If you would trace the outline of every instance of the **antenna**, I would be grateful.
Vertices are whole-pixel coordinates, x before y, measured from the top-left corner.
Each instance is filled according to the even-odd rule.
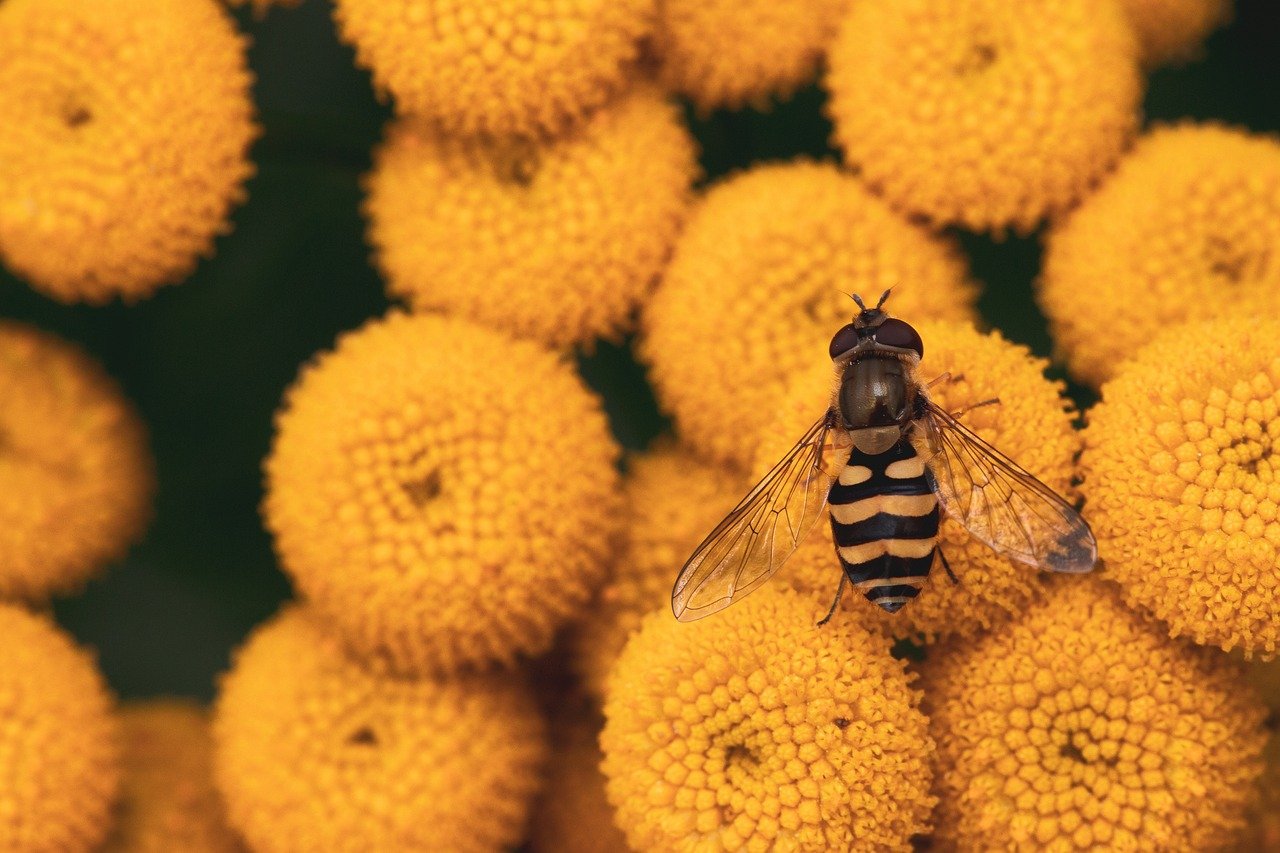
[[[861,310],[866,311],[866,307],[859,294],[850,294],[852,298]]]
[[[875,308],[879,309],[885,303],[887,299],[891,294],[892,288],[888,288],[890,289],[886,289],[879,299]]]

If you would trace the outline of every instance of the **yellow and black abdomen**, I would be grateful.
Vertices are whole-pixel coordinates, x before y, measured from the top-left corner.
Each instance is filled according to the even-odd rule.
[[[905,437],[888,450],[875,456],[855,449],[828,494],[833,536],[841,564],[850,582],[870,600],[892,613],[916,596],[926,580],[934,560],[940,516],[938,502],[925,475],[925,462]]]

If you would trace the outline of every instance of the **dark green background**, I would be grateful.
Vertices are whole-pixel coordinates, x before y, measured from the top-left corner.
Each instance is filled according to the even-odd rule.
[[[260,464],[269,446],[273,410],[302,361],[387,305],[379,279],[368,264],[360,217],[358,181],[389,112],[371,94],[368,77],[353,67],[353,54],[335,40],[328,3],[310,0],[297,10],[277,10],[261,21],[238,16],[253,40],[250,59],[258,80],[254,92],[265,133],[252,152],[259,172],[248,186],[250,201],[234,213],[235,229],[189,280],[135,306],[77,307],[52,303],[0,271],[0,315],[29,321],[84,345],[119,380],[150,426],[159,475],[155,520],[144,541],[82,595],[56,603],[57,617],[79,637],[97,648],[110,683],[126,698],[175,693],[208,699],[234,645],[290,593],[258,518],[261,489]],[[1203,61],[1154,73],[1144,106],[1148,120],[1218,119],[1260,131],[1280,130],[1280,30],[1269,0],[1240,3],[1234,24],[1210,38]],[[811,88],[768,114],[748,112],[691,119],[709,178],[762,159],[830,154],[820,92]],[[961,234],[976,276],[987,285],[980,306],[987,321],[1046,355],[1049,341],[1030,294],[1040,255],[1039,238],[993,241]],[[625,350],[606,346],[582,363],[588,380],[604,394],[616,432],[629,447],[640,447],[663,426],[639,370]]]

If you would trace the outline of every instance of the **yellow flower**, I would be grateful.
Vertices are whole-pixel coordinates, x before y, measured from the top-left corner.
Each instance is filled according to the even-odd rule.
[[[602,757],[597,741],[602,722],[595,713],[575,711],[554,722],[551,729],[551,751],[543,793],[533,809],[529,841],[533,853],[616,853],[627,849],[624,837],[613,821],[613,810],[605,797],[605,780],[600,769]]]
[[[579,614],[603,577],[608,549],[621,521],[614,462],[618,453],[599,404],[567,362],[538,346],[460,320],[393,313],[339,339],[335,351],[318,356],[287,395],[267,471],[265,514],[283,565],[301,591],[360,656],[408,674],[447,671],[545,651],[558,627]]]
[[[543,0],[498,0],[481,4],[448,0],[337,0],[335,14],[342,37],[355,46],[357,62],[371,71],[376,88],[393,96],[398,110],[436,121],[448,134],[557,135],[620,90],[632,76],[640,52],[639,43],[652,30],[655,0],[577,0],[571,3],[548,3]]]
[[[936,742],[939,804],[935,839],[946,849],[1127,850],[1217,850],[1241,831],[1243,812],[1261,768],[1263,708],[1253,693],[1241,689],[1239,670],[1222,655],[1167,638],[1162,628],[1125,607],[1111,587],[1096,578],[1060,579],[1046,599],[1008,626],[973,641],[953,644],[927,661],[924,686],[931,731]]]
[[[120,558],[141,535],[150,516],[153,470],[143,425],[116,385],[92,359],[66,342],[26,326],[0,320],[0,481],[6,485],[0,491],[0,596],[34,599],[75,590],[109,563]]]
[[[632,849],[695,850],[825,850],[910,849],[910,837],[924,830],[932,805],[928,756],[934,747],[903,664],[889,656],[887,643],[848,620],[815,627],[816,599],[769,587],[713,617],[689,624],[677,623],[667,611],[651,614],[628,644],[613,673],[604,709],[607,721],[601,737],[608,794]]]
[[[1210,32],[1225,22],[1231,15],[1231,0],[1122,0],[1122,4],[1137,34],[1145,63],[1149,66],[1190,59]]]
[[[1173,634],[1267,658],[1275,656],[1280,638],[1280,578],[1275,570],[1280,556],[1280,457],[1272,452],[1280,443],[1280,320],[1239,314],[1174,327],[1144,348],[1103,387],[1102,402],[1090,410],[1082,466],[1087,507],[1109,575],[1121,584],[1129,602],[1147,609],[1167,622]]]
[[[660,4],[654,40],[664,82],[689,97],[702,111],[722,107],[737,108],[749,103],[765,107],[770,96],[785,97],[812,80],[850,0],[668,0]]]
[[[366,181],[370,238],[391,293],[405,298],[416,309],[444,309],[559,347],[599,337],[617,337],[664,266],[690,199],[690,186],[696,170],[695,145],[675,109],[653,87],[643,86],[593,115],[584,125],[564,137],[544,142],[459,139],[437,132],[424,120],[401,120],[375,158],[375,169]]]
[[[827,360],[829,338],[847,322],[854,305],[845,293],[878,294],[894,286],[894,313],[913,318],[972,319],[976,288],[968,281],[964,263],[953,241],[933,236],[896,216],[856,180],[831,166],[801,162],[756,167],[713,187],[699,206],[677,244],[674,258],[642,320],[646,334],[641,347],[661,404],[674,415],[679,436],[701,453],[745,467],[752,462],[759,432],[788,386],[789,379],[813,363]]]
[[[400,850],[498,851],[519,842],[546,750],[542,720],[525,685],[505,674],[466,676],[448,680],[412,679],[373,674],[348,658],[326,628],[309,613],[294,606],[258,629],[236,655],[232,670],[224,677],[214,713],[215,777],[231,822],[255,851],[318,850]]]
[[[1044,378],[1045,361],[1032,357],[1027,348],[1007,341],[995,332],[984,334],[967,325],[938,322],[915,323],[909,315],[892,312],[916,327],[923,339],[925,355],[916,375],[925,384],[946,373],[963,379],[938,383],[927,392],[944,409],[955,410],[996,397],[1001,402],[967,411],[961,419],[983,438],[1060,493],[1069,494],[1081,441],[1073,426],[1074,414],[1060,384]],[[937,564],[919,597],[892,615],[851,589],[842,598],[841,610],[865,625],[894,637],[929,640],[948,636],[971,637],[1022,610],[1042,592],[1038,571],[1003,557],[970,535],[960,524],[944,517],[938,541],[960,583],[953,584]],[[776,419],[763,433],[754,469],[761,474],[769,470],[824,412],[830,398],[833,376],[829,361],[796,383],[777,409]],[[829,600],[834,596],[842,571],[831,537],[829,522],[824,516],[814,532],[780,572],[782,583]]]
[[[0,203],[0,258],[39,290],[57,300],[101,303],[117,297],[132,301],[189,275],[199,257],[212,254],[214,238],[228,229],[228,212],[243,197],[242,184],[252,171],[246,152],[255,134],[244,42],[216,0],[118,0],[109,3],[78,0],[6,0],[0,7]]]
[[[1114,0],[1041,0],[1013,3],[1001,0],[869,0],[853,4],[832,47],[827,82],[836,139],[850,164],[897,208],[925,217],[938,226],[957,224],[974,230],[1032,230],[1044,217],[1059,214],[1075,202],[1116,161],[1136,125],[1142,86],[1132,32]]]
[[[166,853],[175,849],[193,853],[234,853],[242,848],[225,822],[223,808],[213,785],[211,739],[206,711],[183,700],[153,700],[125,705],[119,715],[123,730],[124,785],[115,830],[103,853]]]
[[[1220,126],[1185,124],[1159,128],[1142,137],[1111,178],[1048,236],[1040,298],[1055,341],[1073,374],[1093,385],[1101,384],[1132,351],[1163,329],[1194,317],[1198,320],[1232,306],[1245,306],[1260,314],[1275,314],[1280,304],[1280,206],[1280,141]]]
[[[638,628],[644,615],[656,610],[670,611],[671,591],[676,575],[695,547],[744,495],[751,484],[738,470],[704,460],[683,446],[664,441],[646,453],[631,458],[624,486],[625,543],[614,560],[610,577],[572,636],[573,661],[588,691],[598,698],[604,695],[607,675],[630,635]]]
[[[112,699],[91,657],[47,617],[32,614],[15,605],[0,603],[0,780],[0,849],[37,853],[41,851],[88,851],[96,849],[110,830],[111,810],[119,789],[118,725],[112,713]]]

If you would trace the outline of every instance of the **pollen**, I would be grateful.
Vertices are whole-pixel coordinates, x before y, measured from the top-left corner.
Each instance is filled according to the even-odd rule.
[[[140,538],[150,517],[154,477],[144,426],[119,389],[96,362],[71,344],[27,326],[0,320],[0,444],[0,541],[0,596],[39,600],[54,594],[75,591],[108,564],[123,557],[128,547]]]
[[[616,667],[604,708],[606,723],[601,736],[608,796],[616,811],[615,819],[633,849],[694,850],[910,850],[910,837],[925,830],[934,799],[929,792],[931,738],[903,663],[889,656],[887,642],[848,620],[817,629],[813,617],[814,599],[768,587],[710,619],[679,624],[666,612],[650,614],[628,644]]]
[[[246,154],[255,135],[245,43],[216,0],[119,0],[107,3],[78,0],[6,0],[0,8],[0,163],[0,259],[42,293],[61,301],[102,303],[118,297],[128,301],[150,296],[158,287],[185,279],[202,256],[212,255],[214,238],[228,230],[228,211],[243,198],[242,185],[253,169]]]
[[[284,568],[304,595],[363,659],[411,674],[449,672],[545,651],[558,628],[580,614],[604,576],[609,549],[620,524],[616,448],[599,403],[566,361],[541,347],[455,318],[394,313],[341,337],[334,350],[316,357],[286,396],[267,470],[266,518]]]
[[[894,206],[940,226],[959,225],[968,229],[1028,232],[1046,217],[1061,214],[1112,167],[1135,129],[1143,85],[1132,31],[1115,0],[1038,0],[1016,4],[1000,0],[867,0],[853,4],[831,49],[827,79],[835,136],[848,164]]]
[[[858,181],[831,165],[800,162],[756,167],[714,186],[699,204],[677,243],[673,260],[643,316],[642,356],[649,366],[660,404],[674,416],[678,436],[702,455],[746,468],[753,460],[759,433],[793,377],[815,363],[829,363],[828,341],[856,309],[848,294],[877,295],[893,287],[894,313],[911,318],[972,319],[976,292],[955,242],[931,234],[897,216]]]
[[[225,821],[224,811],[214,787],[212,772],[212,747],[207,714],[202,708],[183,700],[165,699],[125,704],[119,713],[123,736],[123,790],[114,832],[102,853],[166,853],[175,849],[205,853],[234,853],[243,849]]]
[[[1231,0],[1122,0],[1121,4],[1137,34],[1145,64],[1151,66],[1192,59],[1210,32],[1227,21],[1231,14]]]
[[[366,181],[369,236],[390,291],[418,310],[441,309],[559,347],[620,336],[665,264],[689,204],[696,167],[696,146],[676,110],[655,88],[643,86],[595,114],[578,129],[552,141],[458,139],[440,133],[425,121],[405,119],[392,128]]]
[[[963,411],[960,420],[983,439],[1059,493],[1069,495],[1081,441],[1074,427],[1074,412],[1061,384],[1044,378],[1046,362],[994,332],[983,334],[967,324],[933,322],[914,324],[923,339],[925,355],[915,374],[932,400],[946,411]],[[944,514],[937,541],[959,581],[953,584],[937,559],[921,594],[896,613],[888,613],[852,588],[845,591],[837,619],[852,618],[865,626],[897,638],[928,641],[951,636],[968,638],[1005,621],[1041,595],[1042,587],[1037,569],[1001,556]],[[809,372],[782,400],[773,423],[763,432],[754,470],[763,475],[824,412],[832,396],[833,374],[829,365]],[[824,514],[813,533],[779,572],[781,582],[832,601],[843,571],[833,544],[829,521]]]
[[[292,606],[255,631],[235,656],[232,670],[223,679],[214,714],[215,777],[231,822],[255,851],[432,849],[476,853],[512,848],[520,841],[546,751],[544,726],[528,688],[508,674],[472,675],[446,680],[400,678],[372,673],[347,657],[334,636],[305,610]]]
[[[819,64],[850,0],[668,0],[660,4],[654,43],[660,62],[660,78],[669,86],[690,98],[701,110],[766,105],[770,97],[785,97],[814,78]]]
[[[1216,315],[1234,305],[1265,315],[1275,315],[1280,305],[1280,173],[1280,140],[1217,125],[1186,124],[1157,128],[1143,137],[1109,180],[1048,235],[1040,296],[1056,345],[1073,375],[1097,386],[1113,374],[1117,365],[1158,332],[1182,321]]]
[[[97,849],[109,831],[120,782],[119,732],[109,691],[92,658],[46,616],[35,615],[15,605],[0,603],[0,779],[4,779],[0,804],[0,849],[22,851],[88,851]]]
[[[355,46],[357,63],[371,71],[376,88],[392,96],[398,111],[436,122],[445,132],[457,135],[531,136],[556,135],[622,90],[635,74],[642,39],[650,35],[654,24],[655,0],[575,0],[553,4],[538,0],[504,0],[481,4],[453,0],[337,0],[335,14],[343,38]]]
[[[608,673],[632,633],[637,630],[644,616],[654,611],[670,612],[672,586],[681,567],[701,541],[748,491],[750,483],[739,470],[706,460],[675,442],[664,441],[649,451],[630,458],[624,484],[624,543],[611,567],[611,573],[584,620],[574,628],[571,643],[574,663],[589,693],[602,698]]]
[[[1101,402],[1090,411],[1082,466],[1087,507],[1109,575],[1122,586],[1127,600],[1166,621],[1172,634],[1266,658],[1276,657],[1280,634],[1280,517],[1280,456],[1273,451],[1280,446],[1280,319],[1243,312],[1170,329],[1140,350],[1103,388]]]
[[[936,742],[938,806],[934,839],[947,849],[1132,850],[1204,850],[1225,848],[1241,834],[1244,809],[1255,795],[1252,784],[1261,771],[1263,707],[1254,693],[1244,688],[1240,669],[1218,653],[1168,638],[1163,627],[1127,608],[1110,586],[1097,578],[1061,578],[1046,598],[1006,626],[975,640],[950,644],[926,662],[924,686],[931,731]]]

